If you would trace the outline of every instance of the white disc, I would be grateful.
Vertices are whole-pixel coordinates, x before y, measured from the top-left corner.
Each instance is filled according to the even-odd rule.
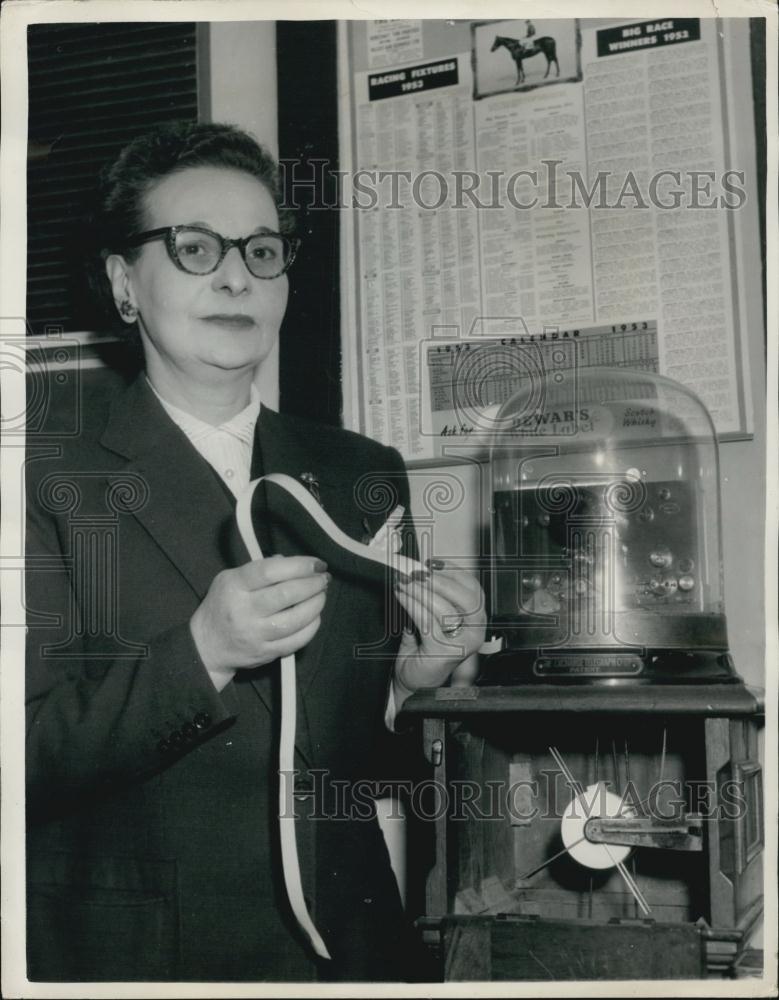
[[[595,817],[613,817],[634,815],[634,810],[624,808],[621,798],[607,789],[605,783],[599,782],[587,787],[582,794],[575,796],[564,811],[561,826],[561,834],[563,843],[571,857],[580,864],[591,869],[606,869],[612,867],[625,860],[632,849],[624,845],[610,845],[590,842],[585,837],[585,825],[588,819]]]

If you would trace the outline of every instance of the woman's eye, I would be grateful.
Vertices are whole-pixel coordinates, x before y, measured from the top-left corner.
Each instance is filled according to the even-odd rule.
[[[208,252],[208,248],[204,243],[192,241],[184,244],[179,248],[179,253],[188,256],[196,256]]]
[[[265,245],[259,245],[251,248],[251,256],[257,260],[270,260],[274,259],[279,255],[273,246]]]

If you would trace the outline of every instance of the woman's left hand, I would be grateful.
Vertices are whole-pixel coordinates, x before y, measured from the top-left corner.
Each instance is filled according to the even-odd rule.
[[[404,633],[395,665],[394,684],[396,707],[417,688],[441,686],[454,673],[467,683],[476,676],[476,653],[485,640],[486,620],[485,596],[477,579],[469,573],[455,569],[447,569],[441,560],[430,560],[430,571],[418,571],[405,581],[396,584],[395,596],[412,620],[417,630]]]

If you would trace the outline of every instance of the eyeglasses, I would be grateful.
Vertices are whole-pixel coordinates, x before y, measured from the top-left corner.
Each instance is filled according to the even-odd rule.
[[[169,258],[181,270],[192,275],[206,275],[215,272],[231,248],[238,247],[248,270],[253,276],[263,279],[273,279],[286,272],[293,262],[300,244],[299,239],[268,231],[237,239],[228,239],[204,227],[187,225],[158,228],[132,236],[125,242],[126,247],[138,246],[159,239],[164,239]]]

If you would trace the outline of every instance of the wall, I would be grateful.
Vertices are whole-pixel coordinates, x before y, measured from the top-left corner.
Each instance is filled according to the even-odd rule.
[[[206,71],[210,85],[210,101],[206,111],[212,121],[232,123],[248,130],[277,158],[278,152],[277,79],[276,66],[276,30],[274,21],[221,21],[209,23],[206,50]],[[258,378],[258,385],[264,402],[272,408],[278,408],[279,394],[279,354],[277,346],[264,364]]]

